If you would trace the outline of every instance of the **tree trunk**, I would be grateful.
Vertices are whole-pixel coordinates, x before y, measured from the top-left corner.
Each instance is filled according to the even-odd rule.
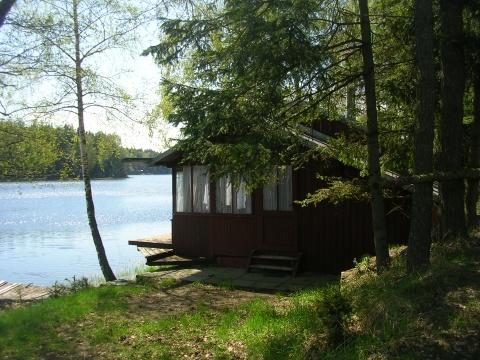
[[[351,84],[347,89],[347,109],[346,120],[350,123],[354,122],[355,120],[355,104],[356,106],[355,99],[355,87]]]
[[[368,157],[369,181],[370,191],[372,199],[372,215],[377,271],[380,271],[389,265],[389,257],[386,228],[383,193],[382,192],[380,165],[380,155],[378,137],[376,98],[374,67],[368,4],[368,0],[359,0],[359,5],[361,21],[361,35],[363,44],[362,48],[363,66],[363,74],[365,90],[367,117]]]
[[[441,56],[443,72],[442,93],[442,108],[440,124],[441,159],[441,170],[446,171],[456,171],[462,168],[463,123],[463,103],[465,83],[465,69],[463,35],[463,1],[441,0],[440,12],[441,24]],[[441,181],[442,214],[445,233],[450,240],[464,238],[466,234],[466,226],[464,204],[464,180]]]
[[[473,116],[474,120],[472,124],[471,133],[470,148],[469,167],[476,168],[480,167],[480,66],[476,65],[473,74],[474,102]],[[469,179],[467,183],[468,185],[466,198],[467,220],[468,229],[473,229],[478,226],[477,215],[477,206],[479,195],[479,179]]]
[[[419,73],[417,88],[417,121],[415,131],[414,164],[414,174],[423,174],[433,172],[433,148],[435,101],[435,79],[434,46],[433,17],[432,0],[416,0],[415,7],[416,60]],[[412,208],[407,260],[409,271],[416,270],[429,265],[431,238],[433,194],[432,182],[415,184],[415,190],[412,200]]]
[[[77,90],[76,95],[77,95],[78,127],[79,143],[82,168],[82,175],[84,182],[85,194],[88,218],[92,236],[96,250],[101,270],[106,281],[114,281],[116,278],[109,264],[98,228],[96,219],[89,172],[86,142],[86,137],[84,125],[83,85],[82,82],[82,68],[80,50],[80,39],[78,23],[78,15],[77,10],[78,0],[73,0],[73,14],[75,41],[75,78]]]

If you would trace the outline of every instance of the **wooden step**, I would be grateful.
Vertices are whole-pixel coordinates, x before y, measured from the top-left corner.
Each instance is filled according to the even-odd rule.
[[[270,265],[256,264],[252,264],[254,265],[250,265],[250,269],[272,270],[287,271],[293,271],[294,269],[294,268],[286,266]]]
[[[265,255],[253,255],[252,257],[256,259],[261,259],[276,260],[295,261],[298,259],[296,257],[279,255],[269,255],[263,254]]]
[[[252,269],[265,270],[290,271],[294,277],[298,270],[301,257],[302,253],[294,253],[282,252],[274,250],[253,250],[250,256],[247,268],[247,272]]]
[[[167,251],[159,252],[155,254],[153,254],[146,256],[146,259],[147,263],[150,262],[162,259],[173,256],[175,254],[174,250],[169,250]]]
[[[172,255],[167,258],[159,259],[151,261],[147,261],[147,265],[151,266],[172,265],[194,265],[203,264],[208,262],[208,259],[204,258],[186,258],[175,255]]]

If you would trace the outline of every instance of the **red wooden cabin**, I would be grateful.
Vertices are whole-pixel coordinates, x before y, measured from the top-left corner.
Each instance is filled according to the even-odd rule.
[[[280,254],[302,254],[301,270],[335,273],[352,266],[354,259],[374,252],[371,211],[369,202],[349,201],[336,205],[322,203],[316,206],[300,207],[294,201],[304,199],[308,193],[314,192],[321,184],[317,178],[318,168],[314,163],[296,172],[288,166],[277,169],[282,180],[278,184],[268,185],[249,194],[242,185],[236,191],[227,178],[213,180],[209,178],[206,166],[180,166],[180,153],[170,150],[155,159],[154,164],[172,167],[173,212],[172,227],[172,244],[177,255],[188,257],[205,257],[225,266],[246,267],[253,250],[259,250]],[[389,241],[393,243],[404,243],[408,237],[409,225],[408,219],[402,212],[394,211],[387,216],[387,226]],[[322,166],[323,175],[338,176],[348,178],[359,176],[359,171],[332,159],[327,166]],[[320,146],[325,146],[324,135],[314,130],[304,136],[306,140]]]

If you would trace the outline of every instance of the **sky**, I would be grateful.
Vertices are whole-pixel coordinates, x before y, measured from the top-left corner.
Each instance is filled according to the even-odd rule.
[[[149,24],[140,30],[140,34],[138,43],[130,53],[123,51],[115,52],[114,56],[108,54],[108,60],[104,64],[115,72],[125,71],[119,78],[117,82],[133,96],[141,96],[145,111],[151,109],[160,101],[159,88],[161,77],[159,65],[155,64],[152,56],[142,56],[141,52],[150,46],[158,43],[159,36],[156,22]],[[137,123],[131,122],[114,123],[95,118],[95,120],[85,124],[88,131],[99,131],[115,133],[121,137],[122,146],[148,149],[152,149],[158,151],[162,151],[168,148],[165,139],[173,139],[178,136],[178,131],[161,119],[153,135],[148,128]],[[101,71],[108,74],[108,69],[105,69]]]
[[[152,56],[141,56],[139,51],[136,55],[121,54],[115,59],[116,65],[126,67],[130,72],[122,75],[118,82],[133,96],[138,95],[143,96],[146,103],[145,111],[153,107],[160,99],[158,92],[161,78],[159,66],[154,63]],[[157,150],[161,151],[166,149],[166,143],[163,141],[164,135],[157,132],[165,132],[168,137],[172,138],[176,136],[177,132],[165,123],[160,123],[156,133],[150,135],[148,128],[137,123],[125,121],[121,123],[103,120],[92,113],[93,121],[86,120],[86,129],[89,131],[101,131],[111,133],[115,133],[121,137],[122,146]],[[155,43],[157,39],[150,35],[149,38],[144,38],[141,43],[145,48]],[[112,66],[111,61],[108,66]]]
[[[131,95],[141,97],[143,101],[139,101],[139,106],[143,105],[143,112],[151,109],[159,102],[160,98],[158,94],[161,77],[160,69],[151,56],[142,56],[141,52],[149,46],[157,44],[159,38],[156,23],[152,23],[141,29],[138,43],[130,53],[122,50],[110,53],[104,58],[100,57],[100,72],[110,74],[116,81],[120,85]],[[114,133],[120,136],[123,146],[164,151],[169,147],[164,139],[173,139],[178,136],[178,131],[161,120],[153,134],[147,127],[134,122],[117,122],[109,120],[105,120],[100,116],[91,113],[86,116],[85,125],[87,131],[100,131],[108,133]],[[75,125],[77,120],[73,117],[69,122]]]

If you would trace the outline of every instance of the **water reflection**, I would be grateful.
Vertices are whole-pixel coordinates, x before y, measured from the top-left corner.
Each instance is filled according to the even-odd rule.
[[[0,279],[11,281],[48,285],[63,279],[81,275],[92,276],[99,273],[98,263],[87,220],[82,182],[0,183]],[[123,271],[128,267],[143,263],[143,259],[134,247],[128,246],[127,240],[152,236],[170,231],[171,205],[171,177],[167,175],[130,176],[127,180],[97,180],[92,183],[97,218],[110,264],[116,272]]]

